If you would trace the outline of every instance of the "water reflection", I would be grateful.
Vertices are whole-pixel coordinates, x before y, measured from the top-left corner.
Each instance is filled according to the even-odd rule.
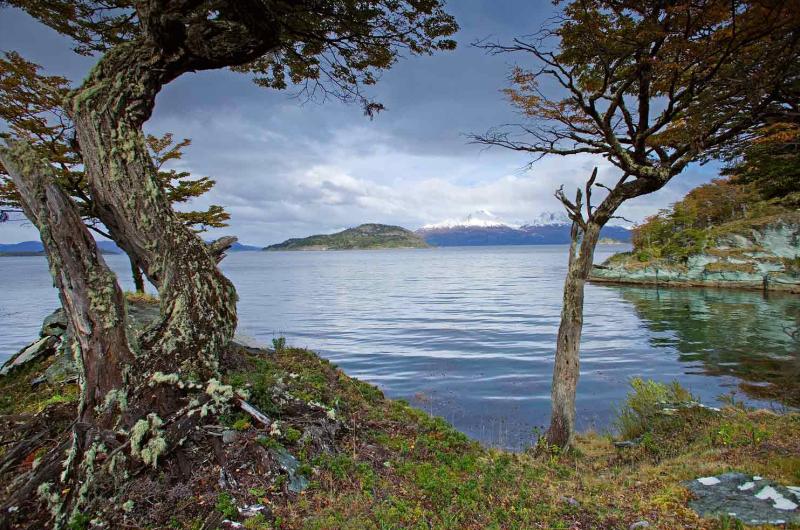
[[[750,398],[774,400],[793,407],[800,407],[800,300],[797,296],[769,294],[745,291],[686,289],[662,289],[619,287],[619,291],[623,299],[633,304],[638,315],[651,330],[650,344],[655,348],[670,348],[678,351],[678,360],[700,366],[703,374],[717,376],[731,376],[740,380],[738,387]]]

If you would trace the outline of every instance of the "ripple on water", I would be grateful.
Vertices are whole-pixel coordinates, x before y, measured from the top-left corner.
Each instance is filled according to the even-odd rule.
[[[389,396],[403,398],[426,411],[443,416],[465,432],[489,444],[518,448],[531,441],[533,431],[547,425],[554,345],[559,322],[566,249],[561,246],[449,248],[421,251],[233,253],[222,264],[239,291],[240,332],[264,344],[281,334],[293,345],[312,348],[342,367],[349,374],[377,383]],[[707,402],[734,389],[756,398],[766,391],[800,405],[798,343],[784,331],[796,328],[800,317],[800,297],[761,296],[758,292],[675,290],[587,285],[586,295],[586,314],[582,347],[582,369],[577,406],[580,427],[607,428],[615,406],[624,398],[629,378],[641,376],[668,381],[676,378]],[[42,319],[59,303],[43,257],[0,258],[0,355],[7,356],[35,337]],[[108,256],[108,263],[120,273],[125,288],[131,288],[124,256]],[[608,257],[611,249],[600,248],[597,259]]]

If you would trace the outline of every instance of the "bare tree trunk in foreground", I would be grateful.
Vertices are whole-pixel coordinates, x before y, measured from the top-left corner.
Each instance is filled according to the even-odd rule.
[[[583,323],[583,314],[585,283],[591,271],[594,251],[599,235],[601,227],[593,223],[588,223],[584,232],[574,221],[571,232],[568,269],[564,285],[561,319],[558,334],[552,384],[551,415],[551,422],[547,435],[548,444],[564,447],[572,446],[575,430],[575,405],[576,391],[580,370],[579,350]]]

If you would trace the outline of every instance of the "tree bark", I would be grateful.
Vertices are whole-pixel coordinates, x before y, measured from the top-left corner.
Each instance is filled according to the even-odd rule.
[[[142,271],[132,258],[129,256],[130,263],[132,276],[134,283],[136,293],[145,293],[144,279]]]
[[[82,398],[79,417],[82,422],[94,423],[95,409],[103,404],[108,393],[122,386],[126,371],[135,362],[125,334],[125,309],[123,296],[114,274],[107,266],[93,238],[83,222],[75,204],[56,184],[51,167],[38,159],[35,151],[25,144],[18,143],[9,148],[0,149],[0,158],[18,189],[25,214],[39,230],[54,280],[77,341],[75,357],[81,373]]]
[[[573,222],[567,275],[564,283],[563,303],[557,341],[551,393],[551,421],[546,437],[547,444],[565,448],[570,447],[574,441],[575,425],[575,399],[580,370],[579,348],[583,322],[583,314],[585,283],[591,271],[594,252],[602,225],[590,220],[582,231],[577,223]]]
[[[146,147],[142,126],[152,111],[156,96],[162,86],[184,72],[180,55],[168,55],[146,40],[135,40],[116,47],[103,57],[80,89],[72,95],[71,108],[92,197],[97,207],[98,216],[114,235],[118,243],[158,288],[163,322],[141,341],[148,358],[141,366],[146,372],[189,373],[207,380],[217,373],[219,355],[232,337],[236,324],[236,295],[233,286],[219,271],[215,259],[201,239],[181,223],[170,207]]]

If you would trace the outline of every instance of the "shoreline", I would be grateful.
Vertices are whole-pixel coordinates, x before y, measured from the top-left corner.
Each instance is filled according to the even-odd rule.
[[[800,294],[800,283],[794,284],[780,284],[775,282],[769,283],[766,289],[763,283],[744,281],[712,281],[690,280],[660,280],[656,278],[649,279],[641,278],[636,279],[619,277],[615,278],[602,277],[591,275],[588,279],[589,283],[628,286],[636,286],[654,288],[701,289],[715,289],[739,291],[762,292],[766,295],[776,293],[794,295]]]

